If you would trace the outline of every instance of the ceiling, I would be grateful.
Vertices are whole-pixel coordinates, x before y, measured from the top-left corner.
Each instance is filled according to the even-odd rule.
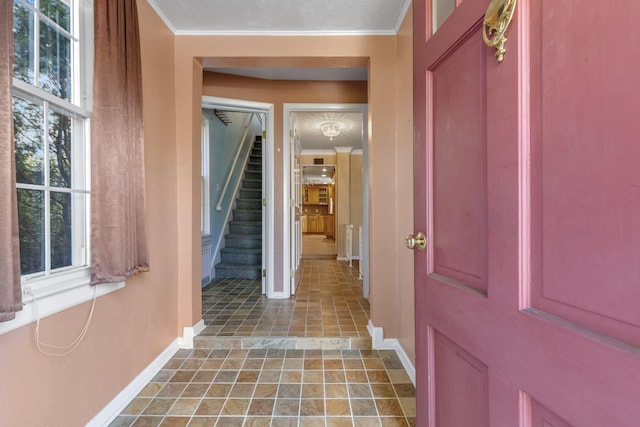
[[[302,151],[312,151],[333,150],[337,147],[351,147],[355,149],[362,149],[363,133],[363,113],[356,112],[334,111],[305,111],[291,113],[294,117],[296,130],[301,144]],[[321,132],[320,125],[326,122],[337,122],[341,124],[341,130],[340,134],[331,140]]]
[[[411,0],[148,0],[151,5],[175,34],[224,35],[364,35],[368,34],[385,35],[396,34],[410,4]]]
[[[285,35],[291,36],[344,35],[396,35],[412,0],[199,0],[147,0],[174,33],[178,35],[257,35],[262,36]],[[301,112],[294,113],[302,149],[306,151],[332,150],[336,147],[362,148],[363,122],[362,113],[331,111]],[[211,60],[205,63],[205,70],[250,77],[274,80],[307,80],[366,81],[368,77],[367,67],[362,64],[349,64],[339,57],[332,65],[326,67],[281,65],[277,57],[270,64],[251,65],[247,64],[235,66],[226,59]],[[341,133],[331,141],[320,132],[320,124],[327,121],[339,121],[343,127]]]
[[[368,69],[365,67],[282,67],[251,67],[205,67],[205,70],[215,72],[234,75],[272,80],[299,80],[322,81],[366,81],[368,78]]]
[[[333,178],[335,171],[335,166],[323,165],[324,166],[306,165],[302,167],[302,171],[303,183],[318,184],[325,184],[334,183]]]

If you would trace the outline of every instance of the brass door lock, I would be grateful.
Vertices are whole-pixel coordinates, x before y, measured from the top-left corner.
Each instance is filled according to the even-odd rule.
[[[405,243],[408,249],[412,249],[416,248],[421,251],[425,250],[426,246],[426,235],[422,232],[418,232],[417,235],[409,234],[406,238]]]

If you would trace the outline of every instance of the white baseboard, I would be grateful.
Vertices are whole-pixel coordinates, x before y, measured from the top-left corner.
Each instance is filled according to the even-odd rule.
[[[395,350],[404,368],[411,380],[414,386],[416,385],[416,374],[415,367],[398,340],[394,338],[384,338],[384,332],[382,327],[377,327],[369,320],[367,328],[372,339],[372,348],[376,350]]]
[[[345,256],[339,256],[335,258],[337,259],[335,260],[340,261],[349,261],[349,258]],[[354,256],[350,259],[354,261],[359,261],[360,259],[360,257],[358,256]]]
[[[85,425],[88,427],[97,427],[108,426],[137,395],[171,358],[178,351],[180,337],[167,346],[163,352],[159,355],[139,374],[91,420]]]
[[[285,293],[281,291],[279,292],[275,292],[275,291],[270,294],[272,295],[267,295],[269,299],[288,299],[289,297],[285,295]],[[289,286],[288,282],[285,286]]]
[[[180,348],[185,348],[192,349],[194,346],[194,337],[196,336],[205,329],[205,325],[202,319],[192,327],[184,327],[183,332],[183,336],[178,339]]]

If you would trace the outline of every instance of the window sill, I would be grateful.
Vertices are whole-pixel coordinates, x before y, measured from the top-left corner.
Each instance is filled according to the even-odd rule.
[[[0,322],[0,335],[11,331],[34,322],[39,318],[41,319],[63,311],[92,300],[94,296],[94,287],[89,285],[89,269],[85,268],[64,274],[56,275],[55,280],[48,281],[46,286],[38,287],[28,281],[23,284],[23,309],[16,313],[15,319],[5,322]],[[126,285],[123,281],[119,283],[103,284],[97,285],[95,292],[97,298],[122,288]]]

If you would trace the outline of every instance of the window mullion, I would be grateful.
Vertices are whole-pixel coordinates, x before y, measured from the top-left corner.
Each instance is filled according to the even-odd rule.
[[[45,218],[45,274],[49,275],[51,271],[51,224],[50,217],[51,213],[50,198],[50,190],[44,190]],[[44,170],[44,182],[46,188],[50,187],[50,169],[49,138],[48,140],[49,130],[49,103],[44,100],[43,105],[44,115],[43,132]]]
[[[86,252],[84,240],[85,240],[85,222],[83,212],[87,197],[83,194],[74,193],[72,196],[72,227],[71,231],[72,235],[72,262],[74,266],[84,265],[85,258],[84,253]],[[72,127],[74,136],[72,139],[71,187],[85,189],[84,183],[81,184],[84,173],[83,162],[84,164],[84,154],[82,149],[85,144],[84,135],[81,122],[73,118]]]
[[[34,36],[34,41],[33,45],[34,53],[34,62],[33,66],[34,78],[33,85],[37,87],[39,80],[39,73],[40,51],[40,17],[39,12],[40,4],[40,0],[34,0],[34,6],[35,10],[33,14]]]

